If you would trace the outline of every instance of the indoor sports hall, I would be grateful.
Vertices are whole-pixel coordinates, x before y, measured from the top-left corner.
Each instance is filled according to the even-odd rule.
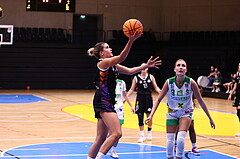
[[[211,128],[209,121],[199,103],[195,100],[194,119],[195,129],[197,137],[197,145],[200,155],[193,155],[189,133],[186,137],[183,159],[240,159],[240,125],[237,113],[238,107],[232,107],[237,90],[230,101],[228,98],[236,78],[231,76],[237,73],[240,60],[240,17],[239,12],[240,2],[235,0],[206,0],[202,1],[182,0],[151,0],[147,1],[139,0],[123,0],[119,1],[105,0],[0,0],[0,158],[5,159],[87,159],[89,150],[95,139],[97,130],[97,120],[94,116],[93,99],[96,89],[94,83],[97,67],[97,60],[87,54],[88,49],[92,47],[98,42],[105,41],[111,48],[114,56],[119,55],[128,41],[123,24],[130,19],[138,19],[141,23],[142,35],[134,43],[126,59],[120,64],[129,67],[135,67],[147,62],[150,57],[159,57],[162,62],[158,69],[150,68],[149,73],[154,75],[158,87],[162,89],[164,82],[169,78],[174,76],[174,64],[177,59],[184,59],[187,63],[187,75],[197,82],[201,90],[203,98],[216,125],[215,129]],[[152,132],[153,138],[138,144],[139,134],[138,119],[137,115],[132,113],[127,103],[124,104],[124,123],[122,127],[122,136],[116,149],[119,159],[147,159],[166,158],[166,127],[167,97],[163,98],[153,118]],[[211,65],[215,68],[221,76],[220,82],[215,86],[211,77]],[[121,74],[117,77],[126,81],[127,92],[130,89],[134,75],[125,75]],[[128,97],[134,107],[136,99],[136,91]],[[157,98],[158,94],[153,90],[153,103]],[[108,159],[112,158],[109,151],[104,158]]]

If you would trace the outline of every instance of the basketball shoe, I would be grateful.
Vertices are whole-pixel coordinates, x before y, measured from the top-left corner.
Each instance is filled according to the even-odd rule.
[[[110,157],[111,156],[113,158],[119,158],[119,157],[116,152],[117,151],[111,151]]]
[[[200,153],[197,147],[193,147],[192,149],[192,153],[197,156],[201,155],[200,154]]]

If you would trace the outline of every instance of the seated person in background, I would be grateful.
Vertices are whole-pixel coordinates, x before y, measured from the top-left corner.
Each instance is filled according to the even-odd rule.
[[[214,66],[211,66],[210,69],[210,74],[208,75],[209,81],[208,86],[212,86],[212,85],[214,81],[215,74],[215,70]]]
[[[226,93],[231,93],[232,90],[234,85],[234,81],[236,77],[236,74],[231,73],[231,75],[230,73],[231,78],[230,82],[226,83],[223,84],[224,88],[227,90]]]
[[[221,79],[219,75],[219,73],[218,75],[216,72],[214,81],[212,85],[213,89],[212,92],[219,92],[220,91]]]

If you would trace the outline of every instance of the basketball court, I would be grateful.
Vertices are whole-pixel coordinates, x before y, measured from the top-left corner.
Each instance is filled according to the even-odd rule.
[[[0,94],[0,119],[1,123],[0,128],[1,135],[0,140],[1,158],[32,159],[82,159],[86,158],[89,148],[94,140],[96,131],[96,120],[94,117],[92,107],[92,101],[94,90],[2,90]],[[240,131],[239,125],[234,108],[232,108],[231,103],[224,99],[208,98],[204,99],[216,124],[216,130],[211,129],[206,117],[201,109],[197,107],[194,115],[195,123],[195,127],[197,135],[197,144],[201,153],[201,156],[195,156],[190,152],[191,148],[191,144],[188,135],[185,146],[185,159],[200,159],[218,158],[221,159],[235,159],[240,157],[239,151],[240,143],[240,138],[233,136]],[[137,143],[139,132],[137,126],[137,116],[131,113],[128,105],[124,105],[125,111],[125,123],[123,126],[123,135],[117,148],[120,158],[137,158],[141,159],[162,158],[166,158],[165,153],[166,138],[165,127],[165,123],[166,99],[164,99],[154,117],[153,124],[153,140],[142,143]],[[135,94],[133,94],[130,99],[133,104],[135,100]],[[154,100],[158,96],[154,92]],[[105,158],[111,158],[108,154]]]
[[[92,99],[94,94],[94,90],[30,90],[30,86],[27,90],[1,90],[0,95],[0,146],[1,158],[6,159],[10,158],[15,159],[86,159],[89,148],[94,140],[96,132],[96,122],[92,107]],[[240,128],[238,120],[235,114],[235,110],[228,101],[224,99],[208,98],[204,99],[216,124],[216,130],[211,129],[207,117],[199,106],[195,110],[194,118],[195,120],[195,128],[197,135],[197,144],[201,154],[200,156],[194,156],[191,152],[191,144],[188,136],[186,140],[185,153],[185,159],[207,159],[211,158],[228,159],[233,159],[240,158],[240,139],[233,135],[240,132]],[[156,113],[153,119],[153,141],[145,141],[141,144],[137,143],[139,132],[137,122],[137,116],[131,113],[129,106],[125,105],[125,123],[123,126],[123,135],[117,148],[118,155],[122,158],[127,158],[131,159],[135,158],[144,159],[166,158],[166,142],[165,123],[166,99],[164,99]],[[13,25],[0,25],[0,45],[11,45],[13,42]],[[134,105],[135,95],[132,95],[130,99]],[[155,100],[158,94],[153,94]],[[111,158],[108,154],[105,158]]]

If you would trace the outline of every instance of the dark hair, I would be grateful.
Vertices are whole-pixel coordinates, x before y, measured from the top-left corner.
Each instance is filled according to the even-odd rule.
[[[89,56],[94,56],[98,59],[100,59],[100,58],[99,52],[102,51],[103,51],[104,46],[102,45],[106,43],[104,42],[100,42],[98,43],[93,47],[89,49],[88,50],[87,52]]]

